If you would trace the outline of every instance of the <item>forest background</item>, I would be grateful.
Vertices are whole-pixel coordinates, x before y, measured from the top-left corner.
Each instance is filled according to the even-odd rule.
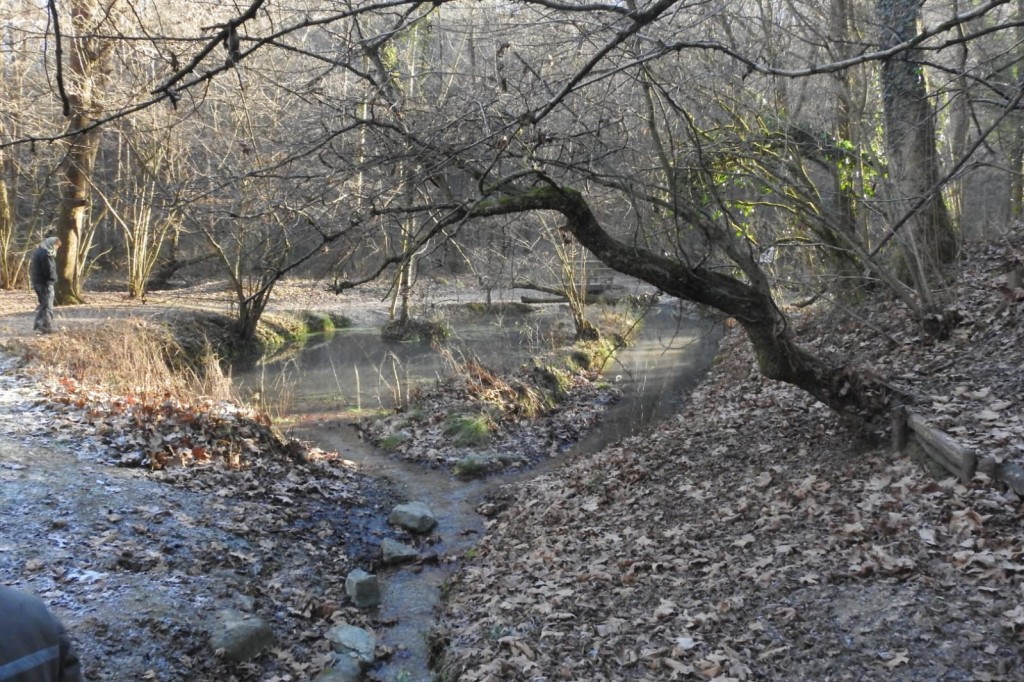
[[[847,1],[585,3],[515,2],[249,3],[189,3],[187,10],[115,0],[34,3],[4,0],[0,121],[0,286],[23,285],[26,253],[51,224],[60,234],[58,303],[75,304],[92,272],[116,273],[133,298],[191,267],[228,280],[237,300],[237,335],[251,338],[276,282],[292,274],[316,275],[338,293],[385,274],[395,282],[392,314],[405,318],[417,278],[428,273],[472,273],[485,290],[558,263],[560,244],[579,244],[608,267],[735,318],[750,337],[764,375],[794,384],[837,409],[873,419],[894,398],[891,386],[808,350],[793,335],[779,303],[852,300],[864,295],[894,297],[913,312],[929,337],[943,338],[958,322],[953,281],[962,240],[985,236],[1020,215],[1022,200],[1021,58],[1024,12],[1019,2]]]
[[[986,449],[1019,458],[1019,380],[998,361],[1020,368],[1016,322],[1022,297],[1019,227],[1024,198],[1021,59],[1024,55],[1024,3],[1008,1],[829,0],[588,2],[530,1],[145,3],[128,0],[0,1],[0,287],[25,287],[27,256],[51,226],[60,234],[58,302],[72,307],[102,285],[143,301],[149,289],[205,280],[226,281],[233,299],[234,335],[251,340],[276,288],[292,278],[314,279],[337,294],[380,280],[389,283],[391,317],[409,319],[428,279],[468,279],[485,294],[525,281],[561,283],[580,336],[592,335],[582,311],[587,270],[609,268],[736,321],[754,349],[755,374],[733,338],[686,421],[605,454],[600,476],[590,462],[534,483],[495,527],[447,607],[449,670],[467,680],[545,673],[570,678],[627,666],[651,676],[851,676],[937,680],[948,668],[968,679],[1010,679],[1019,665],[1019,500],[974,481],[934,483],[904,462],[850,452],[849,432],[820,403],[878,433],[886,431],[892,406],[919,398],[951,429],[980,419]],[[1002,242],[994,250],[975,246],[972,279],[957,278],[974,242]],[[800,323],[793,311],[814,306],[817,324]],[[983,359],[983,386],[964,367]],[[522,585],[524,561],[541,586]],[[538,631],[515,619],[528,610]],[[614,556],[624,536],[631,555]],[[680,581],[666,588],[666,565]],[[856,648],[856,665],[840,655]]]

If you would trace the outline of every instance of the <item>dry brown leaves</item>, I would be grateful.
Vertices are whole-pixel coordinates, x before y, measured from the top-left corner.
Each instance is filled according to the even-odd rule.
[[[100,530],[84,540],[89,553],[67,569],[40,564],[38,570],[52,572],[57,585],[72,584],[94,610],[120,598],[114,587],[142,575],[154,590],[192,590],[199,604],[223,603],[235,594],[271,623],[279,644],[271,655],[233,667],[205,653],[208,622],[179,618],[154,618],[128,609],[118,622],[88,621],[74,630],[87,661],[91,680],[122,680],[128,665],[125,638],[140,628],[151,638],[142,648],[154,647],[191,679],[284,680],[311,679],[326,665],[326,646],[320,634],[333,620],[372,625],[373,616],[346,604],[344,578],[354,566],[373,566],[379,555],[377,532],[391,499],[385,490],[332,453],[280,438],[255,411],[229,403],[207,402],[191,405],[166,395],[114,396],[67,379],[50,386],[45,398],[50,432],[70,441],[101,441],[106,447],[100,457],[112,465],[145,467],[153,479],[201,493],[202,505],[186,510],[154,498],[150,504],[109,508],[99,520]],[[97,652],[118,651],[108,668]],[[78,528],[89,520],[75,516],[72,522]]]
[[[841,318],[838,312],[828,321],[810,320],[800,328],[824,354],[833,353],[892,381],[916,400],[911,409],[927,418],[932,425],[947,432],[962,445],[1000,462],[1009,461],[1024,465],[1024,396],[1020,381],[1024,368],[1024,303],[1007,289],[1008,282],[1015,278],[1016,269],[1006,270],[1024,251],[1024,242],[1007,242],[971,246],[966,253],[955,308],[961,321],[948,340],[928,342],[904,309],[882,299],[859,307],[856,316]]]
[[[449,645],[446,668],[464,682],[510,680],[862,680],[1013,680],[1020,673],[1024,640],[1024,537],[1020,499],[977,478],[970,485],[934,480],[913,463],[855,439],[826,409],[795,390],[760,378],[744,340],[735,333],[725,341],[722,359],[676,421],[504,493],[506,509],[495,517],[473,560],[457,576],[441,629]],[[820,333],[822,352],[853,353],[884,375],[895,375],[920,397],[934,419],[977,448],[998,447],[1007,459],[1019,452],[1022,366],[1020,304],[1002,307],[992,271],[976,264],[980,279],[968,280],[977,300],[965,294],[962,306],[973,314],[948,342],[923,346],[906,320],[877,311],[869,326],[851,324],[839,338],[824,333],[836,320],[804,323],[803,334]]]

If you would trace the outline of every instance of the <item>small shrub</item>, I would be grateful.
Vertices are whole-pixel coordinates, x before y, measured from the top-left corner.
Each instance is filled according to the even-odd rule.
[[[535,384],[549,396],[551,402],[557,403],[564,400],[571,385],[571,381],[567,372],[550,365],[537,365],[532,368],[531,376]]]
[[[379,443],[379,447],[388,452],[395,452],[405,443],[410,439],[410,434],[405,431],[397,431],[399,432],[392,433],[382,438]]]
[[[589,353],[585,352],[581,349],[575,349],[570,352],[568,359],[570,367],[586,371],[587,370],[591,369],[593,361]]]
[[[567,359],[567,363],[570,368],[586,371],[600,371],[614,355],[618,345],[613,341],[605,337],[596,341],[576,342]]]
[[[486,444],[490,439],[494,424],[490,417],[485,414],[466,415],[462,414],[454,414],[447,418],[444,430],[445,434],[452,437],[453,444],[460,447],[472,447]]]
[[[452,470],[453,474],[460,478],[479,478],[484,476],[489,472],[490,459],[478,454],[472,454],[464,457],[454,464]]]
[[[261,317],[257,330],[257,335],[264,352],[281,346],[288,342],[304,342],[308,335],[306,323],[300,316],[281,314],[265,314]]]
[[[596,316],[596,326],[601,330],[601,336],[613,339],[615,344],[628,346],[633,338],[638,334],[642,326],[642,318],[646,311],[643,307],[635,307],[626,305],[611,307],[601,307]]]
[[[352,323],[351,319],[344,315],[339,313],[328,313],[334,329],[345,329],[351,327]]]
[[[302,315],[302,319],[309,333],[314,334],[331,333],[335,328],[334,318],[330,314],[321,312],[311,311],[305,311]]]
[[[513,411],[516,415],[530,419],[536,417],[543,411],[544,403],[543,396],[535,389],[521,382],[517,382],[511,385],[514,391],[514,406]]]
[[[408,319],[389,322],[381,329],[381,336],[384,341],[407,342],[420,342],[430,344],[438,343],[450,337],[451,331],[445,323],[441,322]]]

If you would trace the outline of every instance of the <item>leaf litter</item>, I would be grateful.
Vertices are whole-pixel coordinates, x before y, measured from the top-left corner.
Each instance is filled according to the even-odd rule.
[[[0,501],[0,575],[5,583],[36,592],[53,605],[69,627],[90,680],[307,680],[318,674],[330,660],[323,632],[333,624],[350,623],[372,630],[381,627],[374,612],[357,609],[347,601],[343,583],[349,570],[376,564],[384,519],[396,499],[385,485],[360,473],[337,455],[279,435],[254,411],[228,403],[185,404],[169,396],[115,396],[65,379],[41,391],[28,380],[6,373],[0,376],[0,417],[7,432],[0,455],[0,476],[6,493]],[[248,611],[270,622],[278,643],[271,652],[249,663],[232,664],[214,655],[207,643],[218,610]]]
[[[745,342],[733,333],[724,342],[720,362],[676,419],[522,484],[501,488],[485,506],[490,529],[452,584],[437,636],[446,671],[458,680],[580,680],[765,679],[1013,680],[1022,663],[1024,566],[1019,499],[979,477],[965,485],[950,478],[935,480],[913,462],[855,438],[830,412],[801,393],[759,377]],[[4,482],[30,477],[53,440],[86,464],[66,486],[90,486],[95,515],[43,496],[1,523],[7,540],[0,562],[5,581],[26,585],[49,597],[75,625],[88,656],[108,671],[94,679],[304,680],[315,675],[325,658],[318,636],[328,621],[385,626],[343,604],[339,581],[360,551],[348,545],[347,526],[324,500],[342,496],[341,516],[376,504],[367,482],[328,454],[264,445],[265,426],[245,415],[220,414],[203,432],[191,432],[192,406],[167,406],[154,396],[140,417],[106,397],[95,402],[67,387],[65,423],[44,427],[34,397],[23,395],[0,416],[34,452],[3,458]],[[965,318],[948,341],[926,343],[908,317],[889,305],[844,318],[794,319],[803,338],[818,339],[816,350],[861,362],[917,397],[915,409],[963,442],[1009,462],[1023,458],[1021,300],[1000,290],[998,265],[1016,246],[982,247],[969,262],[960,308]],[[201,617],[222,603],[247,604],[283,632],[278,648],[259,663],[230,668],[204,651]],[[124,469],[88,467],[112,448]],[[162,611],[137,594],[163,592]],[[88,431],[107,446],[90,453]],[[153,479],[176,484],[152,489]],[[96,556],[81,560],[84,546]]]
[[[946,475],[936,478],[871,434],[854,435],[834,414],[799,391],[760,377],[745,339],[733,332],[724,340],[719,361],[677,418],[528,482],[502,488],[486,506],[492,517],[472,559],[455,577],[437,634],[447,675],[462,682],[520,680],[1017,680],[1024,641],[1024,537],[1020,499],[980,475],[965,485]],[[802,338],[820,338],[819,353],[852,358],[883,376],[897,376],[899,387],[917,398],[914,409],[970,447],[1005,461],[1021,461],[1024,438],[1021,419],[1024,356],[1021,300],[1004,301],[999,265],[1020,246],[978,246],[968,264],[959,305],[966,318],[947,341],[927,342],[909,318],[889,304],[857,311],[867,319],[793,315]]]

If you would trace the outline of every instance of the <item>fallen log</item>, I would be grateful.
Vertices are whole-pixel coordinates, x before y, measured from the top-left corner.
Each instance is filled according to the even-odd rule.
[[[521,281],[512,283],[512,288],[527,289],[560,297],[567,298],[565,289],[561,287],[552,287],[539,284],[529,281]],[[586,286],[586,294],[589,296],[595,296],[606,292],[610,288],[608,284],[598,283],[591,283]]]
[[[989,456],[979,456],[974,450],[965,447],[944,432],[927,424],[921,416],[900,407],[893,412],[893,441],[895,449],[902,452],[912,443],[916,443],[928,458],[941,466],[947,471],[957,476],[962,483],[967,483],[979,472],[985,475],[992,481],[1001,483],[1020,495],[1024,495],[1024,468],[1014,462],[999,462]]]
[[[554,297],[540,298],[523,295],[520,300],[523,304],[551,304],[566,303],[567,299],[564,297]]]
[[[567,303],[568,299],[564,296],[540,297],[535,297],[524,295],[520,297],[521,302],[525,304],[550,304]],[[594,304],[603,304],[614,305],[620,302],[621,298],[617,296],[603,294],[601,295],[588,295],[585,300],[585,304],[589,305]]]

